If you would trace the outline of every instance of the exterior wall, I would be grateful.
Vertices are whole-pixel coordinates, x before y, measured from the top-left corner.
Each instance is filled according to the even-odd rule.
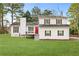
[[[40,24],[44,24],[44,18],[39,18],[38,32],[38,36],[40,36],[37,38],[42,39],[69,39],[69,26],[49,26],[51,25],[45,26],[40,26]],[[27,31],[27,34],[31,35],[35,34],[35,25],[26,25],[26,19],[25,18],[21,18],[20,20],[19,33],[13,33],[13,26],[11,26],[11,36],[18,37],[20,35],[25,35]],[[28,33],[28,27],[30,26],[34,27],[34,32],[32,33]],[[60,30],[64,30],[64,36],[58,36],[57,31]],[[50,20],[50,24],[56,24],[56,18],[49,18]],[[45,36],[45,30],[51,30],[51,36]],[[67,20],[63,18],[62,20],[62,24],[67,24],[68,20]],[[46,18],[45,17],[45,19],[46,19]]]
[[[39,39],[69,39],[69,27],[52,27],[48,26],[50,27],[39,27]],[[64,30],[64,36],[58,36],[57,33],[58,30]],[[45,30],[51,30],[51,36],[45,36]]]
[[[62,24],[68,24],[68,19],[62,19]]]
[[[56,19],[54,18],[50,18],[50,24],[56,24]],[[43,22],[44,22],[44,21],[43,20]]]
[[[50,19],[50,24],[56,24],[56,20],[57,18],[39,18],[39,24],[44,24],[44,19]],[[62,19],[62,24],[68,24],[68,20],[63,18]],[[58,18],[58,19],[59,19],[60,18]]]
[[[11,26],[11,36],[14,37],[18,37],[19,35],[19,33],[13,33],[13,26]],[[18,25],[13,25],[16,26]]]
[[[26,18],[20,18],[20,24],[19,31],[20,35],[25,35],[26,33]]]
[[[40,18],[39,20],[39,24],[44,24],[44,18]]]

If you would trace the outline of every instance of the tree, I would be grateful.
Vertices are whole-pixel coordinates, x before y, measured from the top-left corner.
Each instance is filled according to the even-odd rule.
[[[36,16],[41,14],[41,10],[36,6],[32,9],[32,15]]]
[[[8,5],[7,3],[8,10],[11,14],[12,22],[13,24],[14,16],[16,17],[16,16],[21,14],[23,10],[22,7],[23,9],[24,4],[20,3],[9,3]]]
[[[0,3],[0,11],[2,22],[2,29],[3,27],[3,11],[4,7],[2,3]]]
[[[70,20],[75,21],[74,25],[75,24],[74,26],[77,26],[75,27],[77,30],[79,35],[79,3],[74,3],[72,4],[71,4],[70,8],[68,10]],[[73,28],[72,27],[72,29],[73,29]]]
[[[31,21],[33,22],[34,21],[38,21],[38,15],[41,15],[41,11],[40,8],[37,7],[37,6],[33,6],[35,7],[32,9]]]
[[[71,24],[70,22],[70,34],[74,34],[72,35],[77,34],[78,34],[77,26],[76,25],[76,21],[74,20],[70,20]]]
[[[26,13],[24,13],[23,17],[26,17],[27,22],[28,22],[32,21],[30,12],[27,10]]]
[[[47,9],[45,9],[43,13],[43,15],[52,15],[52,11]]]
[[[4,15],[7,14],[6,4],[0,3],[0,15],[2,22],[2,29],[4,27],[3,24]]]

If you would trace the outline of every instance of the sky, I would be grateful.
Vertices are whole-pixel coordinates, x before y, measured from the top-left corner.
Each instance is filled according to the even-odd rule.
[[[58,10],[63,11],[65,17],[68,10],[68,8],[69,8],[71,4],[67,3],[58,3],[60,4],[56,3],[27,3],[26,5],[25,3],[24,10],[24,11],[28,10],[31,11],[34,6],[36,6],[42,10],[49,9],[49,10],[53,10],[53,9],[59,12],[60,11]]]
[[[42,11],[46,9],[53,10],[53,9],[57,11],[58,12],[60,11],[58,10],[63,11],[63,15],[66,16],[66,14],[71,4],[69,3],[27,3],[25,4],[24,5],[23,11],[24,9],[25,13],[28,9],[31,13],[32,8],[35,6],[36,6],[42,10]],[[11,22],[11,16],[9,15],[7,15],[7,19]]]

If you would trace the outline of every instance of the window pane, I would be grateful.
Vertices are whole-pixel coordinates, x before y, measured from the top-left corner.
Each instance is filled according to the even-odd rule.
[[[13,31],[14,33],[18,33],[19,31],[19,27],[13,27]]]
[[[45,31],[45,36],[51,36],[51,31]]]
[[[44,19],[44,24],[49,25],[50,23],[50,19]]]
[[[32,27],[28,27],[28,31],[29,33],[33,33],[33,29],[35,28]]]
[[[58,30],[58,36],[63,36],[64,35],[64,31],[62,30]]]
[[[61,25],[62,23],[62,19],[56,19],[56,23],[57,25]]]

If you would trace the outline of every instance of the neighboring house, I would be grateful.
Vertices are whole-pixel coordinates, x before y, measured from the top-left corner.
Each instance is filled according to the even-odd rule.
[[[16,24],[13,23],[11,26],[11,36],[15,36],[13,37],[18,36],[23,36],[30,35],[34,35],[35,39],[69,39],[69,26],[68,22],[67,17],[61,16],[38,16],[38,22],[33,22],[35,23],[32,22],[28,23],[25,18],[21,18],[20,21],[21,22],[15,22]]]

